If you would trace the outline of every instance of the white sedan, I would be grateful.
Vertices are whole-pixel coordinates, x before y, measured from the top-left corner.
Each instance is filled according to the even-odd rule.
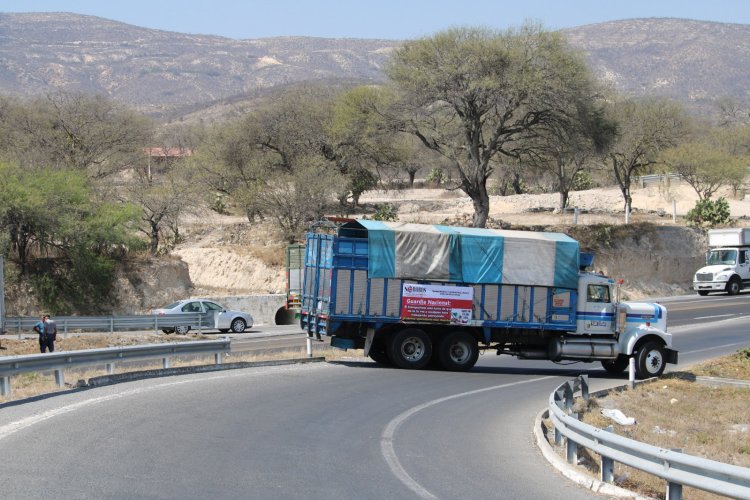
[[[185,299],[173,303],[161,308],[153,310],[153,314],[158,315],[189,314],[206,314],[206,318],[202,317],[203,327],[207,325],[213,326],[223,333],[229,332],[230,330],[234,333],[241,333],[253,326],[253,317],[248,313],[237,311],[228,310],[215,302],[204,299]],[[168,328],[161,329],[166,333],[171,333],[175,331],[179,334],[187,334],[193,325],[178,325],[174,329]]]

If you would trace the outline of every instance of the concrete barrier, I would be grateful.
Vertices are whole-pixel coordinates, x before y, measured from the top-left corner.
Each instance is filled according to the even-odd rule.
[[[294,324],[294,314],[288,314],[286,307],[286,294],[266,294],[264,295],[222,296],[204,296],[200,297],[214,301],[228,309],[247,312],[252,315],[256,325]]]

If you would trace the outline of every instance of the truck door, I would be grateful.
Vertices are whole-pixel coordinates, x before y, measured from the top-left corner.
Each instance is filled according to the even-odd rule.
[[[586,334],[611,334],[613,331],[614,313],[614,305],[612,299],[611,285],[607,283],[585,283],[585,293],[579,294],[579,308],[577,326],[577,333]]]
[[[746,286],[750,278],[750,251],[747,249],[740,249],[738,260],[737,271],[743,281]]]

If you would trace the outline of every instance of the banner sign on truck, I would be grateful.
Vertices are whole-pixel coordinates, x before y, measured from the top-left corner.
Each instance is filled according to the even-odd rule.
[[[404,283],[402,289],[401,320],[409,320],[442,321],[453,324],[467,324],[472,320],[473,287],[445,286]]]

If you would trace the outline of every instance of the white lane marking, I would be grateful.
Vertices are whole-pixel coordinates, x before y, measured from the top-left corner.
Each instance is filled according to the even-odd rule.
[[[556,378],[555,376],[548,376],[493,386],[457,394],[433,400],[411,408],[400,414],[390,421],[381,435],[381,453],[392,472],[399,480],[419,497],[425,499],[436,499],[437,497],[427,490],[409,475],[400,463],[393,445],[393,439],[400,426],[413,415],[422,410],[435,405],[451,400],[490,391]]]
[[[729,347],[742,346],[747,345],[747,342],[742,342],[738,343],[734,343],[718,346],[713,346],[708,348],[690,351],[680,351],[680,355],[686,355],[696,353],[700,353]]]
[[[720,315],[713,315],[709,316],[695,317],[694,320],[710,319],[715,318],[727,317],[734,316],[734,314],[724,314]]]

